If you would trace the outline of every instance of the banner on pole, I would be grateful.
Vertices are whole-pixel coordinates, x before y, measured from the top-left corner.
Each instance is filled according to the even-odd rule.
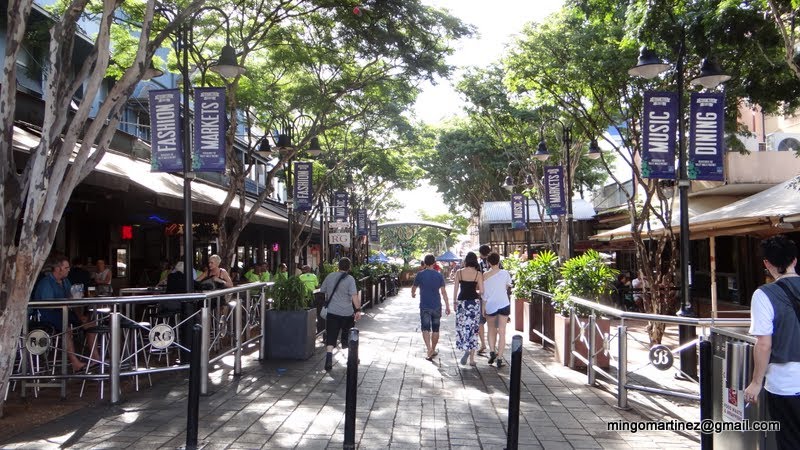
[[[293,190],[295,211],[302,212],[310,211],[312,208],[312,199],[313,195],[312,186],[312,163],[306,162],[294,162],[294,171],[295,177]]]
[[[512,229],[526,229],[526,221],[524,207],[525,209],[525,197],[521,194],[512,194],[511,201],[511,215]]]
[[[724,181],[724,93],[691,93],[690,116],[689,155],[687,172],[690,180]]]
[[[165,90],[153,90],[149,91],[151,129],[151,172],[183,172],[183,151],[180,112],[180,91],[176,89],[167,89]]]
[[[194,144],[192,154],[192,170],[200,172],[224,172],[226,168],[226,150],[225,141],[226,119],[226,103],[225,88],[195,88],[194,92],[195,96],[194,101]]]
[[[358,236],[367,236],[369,232],[369,222],[366,209],[358,209],[357,216],[357,232]]]
[[[647,91],[644,95],[644,112],[642,132],[643,146],[641,169],[642,177],[654,179],[675,179],[675,154],[678,125],[678,98],[675,92],[659,92]]]
[[[380,241],[379,236],[378,225],[378,221],[376,220],[370,220],[369,223],[369,241],[372,243],[377,243]]]
[[[563,166],[544,166],[545,180],[546,214],[551,215],[566,215],[565,188]]]
[[[342,191],[338,191],[334,193],[334,221],[348,222],[348,194]]]

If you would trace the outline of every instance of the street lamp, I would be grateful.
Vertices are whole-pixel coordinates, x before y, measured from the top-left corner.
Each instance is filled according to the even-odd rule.
[[[574,234],[573,211],[573,189],[571,177],[571,156],[572,134],[571,126],[565,125],[559,118],[548,118],[540,126],[540,140],[537,150],[534,155],[534,158],[543,162],[550,158],[550,153],[547,148],[544,138],[544,128],[549,122],[559,123],[562,133],[562,142],[565,148],[565,180],[567,187],[567,258],[571,258],[574,253]],[[602,155],[596,140],[592,140],[589,147],[589,151],[584,155],[590,159],[597,159]]]
[[[679,190],[680,224],[681,286],[681,294],[682,308],[678,315],[685,316],[694,316],[690,295],[689,277],[690,257],[690,235],[688,201],[688,194],[691,183],[688,176],[687,162],[688,158],[685,142],[685,119],[683,111],[684,83],[685,41],[682,37],[678,45],[675,78],[675,82],[677,86],[678,136],[679,168],[677,182]],[[637,65],[629,69],[628,73],[632,76],[648,79],[652,79],[667,70],[672,66],[659,58],[651,49],[641,47]],[[713,58],[706,58],[702,61],[700,75],[689,82],[693,85],[700,85],[708,89],[713,89],[732,77],[723,73]],[[690,375],[696,374],[696,352],[685,352],[681,359],[681,370]],[[682,325],[679,330],[681,344],[693,340],[694,330]]]

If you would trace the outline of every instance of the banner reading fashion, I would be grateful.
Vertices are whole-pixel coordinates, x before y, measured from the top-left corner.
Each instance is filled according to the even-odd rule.
[[[525,210],[525,200],[523,194],[512,194],[511,203],[511,208],[512,216],[511,214],[512,229],[525,229],[526,227],[525,221],[526,223]]]
[[[225,130],[227,125],[226,110],[225,88],[195,88],[194,110],[194,144],[192,154],[192,170],[199,172],[224,172],[226,168]]]
[[[641,173],[644,178],[659,179],[675,179],[675,152],[678,121],[678,101],[677,94],[673,92],[655,92],[649,91],[644,93],[644,114],[642,131],[643,139],[643,151],[641,167]]]
[[[149,91],[151,125],[151,172],[183,172],[183,152],[180,113],[180,91],[176,89],[167,89],[165,90],[153,90]]]
[[[380,241],[379,236],[378,225],[378,221],[376,220],[370,220],[369,223],[369,241],[372,243],[377,243]]]
[[[334,221],[344,222],[348,222],[348,194],[342,191],[338,191],[334,193]]]
[[[562,215],[566,214],[566,204],[565,199],[563,166],[545,166],[544,170],[545,176],[545,197],[546,213],[549,215]]]
[[[689,180],[724,181],[723,161],[724,157],[724,93],[692,93],[691,97],[688,174]]]
[[[294,169],[295,179],[293,191],[294,197],[294,205],[295,211],[302,212],[310,211],[312,208],[313,187],[312,189],[312,164],[308,162],[294,162]]]
[[[366,209],[358,209],[357,214],[357,236],[367,236],[369,231],[369,222]]]

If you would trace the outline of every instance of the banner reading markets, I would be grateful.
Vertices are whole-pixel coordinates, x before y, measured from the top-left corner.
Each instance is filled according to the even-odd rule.
[[[724,181],[723,163],[724,153],[724,93],[692,93],[690,108],[690,124],[689,147],[688,176],[690,180]]]
[[[225,88],[195,88],[194,110],[194,144],[192,154],[192,170],[200,172],[224,172],[226,168],[226,149],[225,145],[226,109]]]
[[[334,193],[334,221],[339,222],[348,222],[348,194],[342,191],[338,191]]]
[[[295,176],[293,193],[294,195],[294,204],[295,211],[302,212],[310,211],[312,208],[312,199],[313,195],[312,186],[312,164],[308,162],[294,162],[294,172]]]
[[[369,222],[366,209],[358,209],[357,214],[357,236],[367,236],[369,231]]]
[[[149,91],[151,125],[151,172],[183,172],[183,153],[180,114],[180,91],[176,89],[167,89],[165,90],[153,90]]]
[[[377,243],[380,241],[379,236],[378,225],[378,221],[376,220],[370,220],[369,223],[369,241],[372,243]]]
[[[653,92],[649,91],[644,93],[643,144],[643,151],[641,167],[641,173],[644,178],[659,179],[675,179],[675,152],[678,121],[678,98],[675,92]]]
[[[525,229],[526,225],[525,210],[525,200],[523,194],[512,194],[511,203],[511,215],[512,229]]]
[[[545,180],[545,195],[546,213],[549,215],[566,215],[566,209],[563,166],[544,166]]]

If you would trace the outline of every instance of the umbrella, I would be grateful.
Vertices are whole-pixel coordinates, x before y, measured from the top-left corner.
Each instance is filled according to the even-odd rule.
[[[461,261],[462,258],[460,258],[451,252],[450,251],[447,251],[435,259],[438,261],[444,262]]]
[[[383,252],[379,252],[378,254],[368,257],[368,261],[372,263],[387,263],[391,261],[388,258]]]

